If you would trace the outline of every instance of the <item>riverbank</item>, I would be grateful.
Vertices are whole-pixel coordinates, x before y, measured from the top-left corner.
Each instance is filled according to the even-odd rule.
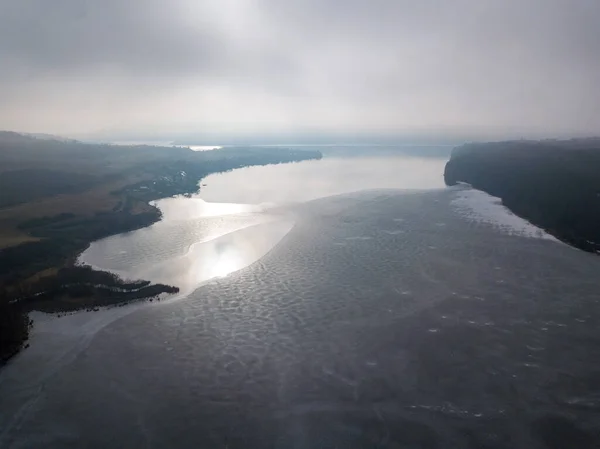
[[[187,149],[175,149],[174,157],[162,157],[171,150],[165,147],[161,153],[152,147],[143,153],[162,156],[160,160],[141,161],[141,166],[133,173],[129,167],[124,174],[126,180],[115,183],[115,175],[110,176],[108,186],[97,186],[92,189],[83,186],[82,191],[71,195],[58,194],[36,202],[22,202],[12,207],[0,209],[0,225],[13,224],[25,237],[24,243],[0,249],[0,308],[3,316],[0,337],[0,365],[4,363],[26,343],[31,322],[26,316],[30,311],[65,312],[122,304],[133,301],[148,300],[179,291],[177,287],[140,281],[124,281],[112,274],[75,265],[76,257],[95,240],[148,226],[160,220],[161,212],[148,202],[171,196],[197,193],[202,178],[208,175],[247,166],[274,164],[321,158],[320,152],[279,149],[246,148],[231,148],[200,153]],[[99,197],[98,192],[103,190],[106,197]],[[105,204],[112,206],[107,211]]]
[[[124,305],[135,301],[160,300],[162,295],[179,293],[178,287],[161,284],[152,284],[148,281],[126,281],[111,273],[92,269],[88,266],[69,266],[58,269],[54,275],[41,277],[33,286],[36,292],[23,297],[11,298],[0,298],[0,366],[16,355],[23,346],[27,346],[27,341],[34,321],[29,318],[29,312],[36,311],[51,313],[73,312],[80,310],[97,311],[101,308]]]
[[[525,219],[566,243],[588,252],[600,253],[600,179],[597,175],[600,170],[600,138],[559,141],[552,140],[540,141],[520,141],[474,144],[464,145],[455,149],[445,167],[444,178],[447,185],[454,185],[460,182],[465,182],[493,196],[501,198],[504,205],[517,215]]]

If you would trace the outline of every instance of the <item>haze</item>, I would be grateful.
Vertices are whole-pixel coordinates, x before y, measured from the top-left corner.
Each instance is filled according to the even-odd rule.
[[[153,0],[0,0],[0,121],[6,129],[105,139],[142,138],[166,139],[198,135],[253,134],[352,133],[502,137],[519,137],[588,135],[596,132],[600,124],[600,62],[598,55],[600,36],[600,2],[595,0],[415,1],[401,0],[341,1],[325,0],[172,0],[168,2]]]

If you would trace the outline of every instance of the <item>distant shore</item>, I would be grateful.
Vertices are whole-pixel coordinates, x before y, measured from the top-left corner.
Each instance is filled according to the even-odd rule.
[[[113,235],[146,227],[161,219],[161,212],[149,202],[171,196],[192,194],[198,191],[202,179],[208,175],[248,166],[275,164],[322,158],[319,151],[253,148],[249,150],[240,147],[211,151],[209,156],[196,158],[186,155],[188,159],[179,162],[168,160],[168,164],[153,169],[149,176],[110,192],[120,199],[111,210],[88,215],[66,212],[27,220],[19,223],[19,229],[34,240],[0,250],[0,267],[8,267],[8,273],[1,271],[0,316],[0,366],[17,353],[26,343],[32,323],[27,316],[29,311],[66,312],[85,309],[96,310],[100,307],[121,305],[133,301],[152,300],[164,294],[178,293],[178,287],[151,283],[143,280],[125,281],[111,273],[95,270],[90,267],[76,265],[76,259],[93,241]]]

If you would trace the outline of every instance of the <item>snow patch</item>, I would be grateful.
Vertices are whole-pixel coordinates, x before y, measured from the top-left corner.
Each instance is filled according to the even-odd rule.
[[[539,238],[559,242],[557,239],[524,219],[517,216],[504,206],[500,198],[492,196],[482,191],[470,188],[462,190],[456,191],[456,196],[450,203],[454,210],[460,215],[470,221],[488,224],[508,234],[533,238]]]

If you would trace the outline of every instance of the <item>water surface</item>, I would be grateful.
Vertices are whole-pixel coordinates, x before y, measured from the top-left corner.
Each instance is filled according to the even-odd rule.
[[[163,214],[163,220],[148,228],[107,238],[96,242],[80,257],[80,261],[101,269],[109,270],[129,279],[142,279],[179,286],[183,293],[188,293],[209,279],[235,271],[257,260],[278,243],[291,228],[297,214],[292,205],[333,195],[377,188],[392,188],[417,190],[443,187],[444,159],[407,157],[398,155],[371,157],[356,154],[353,158],[327,157],[323,160],[238,169],[227,173],[211,175],[201,181],[200,193],[191,198],[181,197],[170,198],[154,202]]]
[[[190,211],[165,202],[165,220],[149,228],[100,241],[90,249],[97,264],[128,273],[149,273],[152,268],[172,279],[199,272],[204,282],[176,300],[50,320],[39,315],[31,346],[0,374],[0,447],[77,447],[330,448],[399,447],[422,448],[499,448],[594,447],[600,416],[597,374],[600,370],[598,258],[556,242],[506,211],[490,197],[462,188],[442,189],[439,178],[424,191],[428,170],[405,169],[405,176],[394,176],[393,161],[346,167],[352,172],[325,170],[325,178],[312,179],[300,164],[251,169],[211,178]],[[209,197],[236,203],[213,215]],[[228,182],[217,188],[226,177],[243,187],[237,195]],[[241,253],[261,254],[253,263]],[[396,187],[355,192],[365,187]],[[250,181],[249,171],[262,175]],[[287,189],[286,183],[296,185],[300,190]]]

